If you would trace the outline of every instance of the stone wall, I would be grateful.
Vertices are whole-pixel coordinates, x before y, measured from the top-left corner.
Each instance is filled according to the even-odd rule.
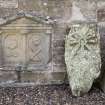
[[[105,24],[104,26],[105,16],[105,1],[103,0],[97,1],[99,0],[9,0],[1,0],[0,5],[0,19],[1,27],[3,27],[6,25],[4,24],[9,24],[12,19],[12,21],[16,21],[16,19],[18,19],[18,15],[22,15],[26,15],[33,18],[35,17],[36,19],[35,21],[39,20],[40,21],[44,21],[44,23],[50,25],[52,28],[50,43],[51,43],[50,52],[49,59],[50,57],[48,64],[49,62],[50,67],[49,69],[41,70],[28,70],[30,71],[25,70],[25,69],[19,72],[13,69],[14,70],[9,70],[8,67],[5,71],[4,69],[2,60],[1,60],[0,61],[1,65],[0,76],[1,85],[7,84],[8,83],[12,85],[11,83],[15,83],[16,85],[21,84],[21,85],[29,83],[32,85],[33,84],[54,84],[63,83],[67,80],[66,69],[64,59],[64,50],[65,50],[64,46],[65,42],[64,42],[66,34],[68,33],[69,25],[72,19],[76,18],[71,16],[73,15],[73,9],[74,1],[78,10],[77,11],[78,19],[76,20],[81,20],[81,13],[83,17],[87,22],[89,21],[98,22],[98,25],[100,29],[102,51],[102,60],[104,64],[104,36],[105,30],[104,32]],[[1,52],[1,58],[2,59],[2,53],[4,52]],[[7,3],[6,5],[4,1],[6,1]],[[76,11],[74,11],[75,13],[76,15]],[[104,69],[104,65],[103,63],[103,67]],[[2,50],[2,45],[1,48]],[[78,12],[79,10],[79,14]]]

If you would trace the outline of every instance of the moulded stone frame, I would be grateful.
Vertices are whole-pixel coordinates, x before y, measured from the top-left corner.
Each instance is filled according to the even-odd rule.
[[[53,23],[51,22],[48,21],[50,20],[46,20],[46,18],[38,16],[32,13],[20,12],[19,13],[11,17],[3,17],[2,23],[0,23],[0,30],[1,30],[3,26],[5,30],[5,25],[7,25],[11,23],[13,21],[18,20],[16,19],[26,18],[39,23],[43,25],[48,25],[48,29],[49,27],[48,32],[46,28],[46,35],[50,36],[50,40],[49,43],[50,41],[49,50],[49,59],[48,63],[50,63],[52,62],[52,46],[51,48],[52,44],[52,36],[53,32],[52,27]],[[44,67],[43,65],[41,68],[38,69],[38,68],[35,69],[42,70],[47,70],[45,69],[50,70],[50,68],[52,72],[52,65],[49,69],[49,65],[48,64]],[[4,70],[13,70],[16,68],[12,67],[14,68],[8,68],[6,67],[2,68],[2,62],[1,65],[1,69]],[[34,70],[34,68],[32,69],[29,70],[28,68],[29,72],[30,70]],[[27,68],[23,68],[23,72],[24,70],[25,69]],[[0,31],[1,35],[2,33],[2,31]]]

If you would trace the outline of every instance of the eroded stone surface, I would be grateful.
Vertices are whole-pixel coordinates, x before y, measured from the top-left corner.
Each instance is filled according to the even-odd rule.
[[[2,49],[1,49],[3,53],[2,54],[3,57],[2,62],[3,66],[18,66],[16,65],[21,64],[23,68],[24,65],[28,66],[27,67],[27,69],[35,69],[36,65],[40,65],[40,68],[42,68],[41,65],[46,65],[48,63],[50,56],[49,58],[50,41],[50,37],[49,33],[46,32],[51,30],[50,26],[48,26],[44,24],[39,24],[35,21],[32,20],[32,17],[31,19],[27,19],[27,17],[21,17],[20,19],[16,19],[16,20],[11,22],[10,24],[4,25],[1,28],[1,35],[2,45]]]
[[[97,8],[97,4],[96,0],[75,0],[76,4],[80,9],[80,10],[85,18],[86,18],[87,21],[96,21],[96,17],[97,19],[96,14]]]
[[[97,16],[98,22],[104,22],[105,20],[105,9],[99,9],[97,12]]]
[[[100,49],[99,45],[100,43],[100,39],[99,34],[98,34],[96,25],[93,23],[87,23],[79,24],[75,23],[77,24],[72,24],[70,28],[70,31],[67,37],[66,36],[65,47],[65,61],[67,66],[67,70],[69,81],[73,95],[78,96],[89,91],[93,83],[94,79],[95,79],[99,76],[100,72],[101,61],[100,54]]]

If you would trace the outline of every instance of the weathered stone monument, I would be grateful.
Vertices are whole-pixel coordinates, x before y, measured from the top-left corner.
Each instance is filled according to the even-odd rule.
[[[100,38],[97,29],[96,24],[92,23],[76,23],[71,25],[69,34],[68,35],[66,38],[65,43],[65,61],[67,66],[67,70],[69,81],[73,95],[78,96],[79,96],[84,93],[88,92],[91,88],[94,80],[98,77],[99,77],[100,73],[101,62],[100,51]]]

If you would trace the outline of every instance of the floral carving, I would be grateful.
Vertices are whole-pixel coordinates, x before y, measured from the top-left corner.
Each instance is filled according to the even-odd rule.
[[[73,24],[70,29],[70,31],[67,37],[66,36],[65,45],[65,61],[67,66],[67,70],[70,83],[73,94],[77,96],[81,95],[83,93],[88,92],[91,87],[94,80],[95,79],[99,76],[100,72],[100,63],[101,65],[100,53],[99,40],[100,40],[96,25],[97,24],[89,24],[85,23],[83,24]]]

